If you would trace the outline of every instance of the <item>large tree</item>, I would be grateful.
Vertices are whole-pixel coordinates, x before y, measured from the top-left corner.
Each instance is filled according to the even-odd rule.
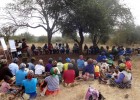
[[[101,39],[102,38],[110,33],[115,29],[120,28],[118,27],[125,23],[133,23],[133,18],[131,13],[129,9],[124,5],[119,2],[119,0],[60,0],[58,1],[64,4],[63,6],[60,6],[60,8],[64,7],[66,9],[62,11],[56,10],[64,16],[61,20],[61,22],[59,23],[63,31],[63,33],[71,35],[73,40],[78,43],[80,48],[80,51],[82,51],[82,45],[84,41],[84,37],[83,35],[84,33],[88,33],[91,35],[89,35],[93,43],[93,45],[97,45]],[[78,33],[80,37],[79,41],[76,37],[73,37],[74,35],[71,33]],[[53,10],[52,11],[53,13]]]
[[[53,11],[53,16],[49,10],[50,9],[53,2],[51,1],[53,0],[13,0],[13,3],[9,3],[5,9],[7,13],[6,14],[6,19],[10,20],[10,22],[16,26],[22,27],[39,28],[39,27],[43,28],[46,32],[46,33],[48,36],[48,43],[51,43],[52,35],[59,30],[58,24],[57,26],[58,21],[61,17],[60,13],[56,12],[54,12]]]

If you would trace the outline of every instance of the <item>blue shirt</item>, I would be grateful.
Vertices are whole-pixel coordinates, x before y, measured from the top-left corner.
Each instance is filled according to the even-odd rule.
[[[34,64],[30,62],[29,64],[28,62],[29,68],[28,66],[29,70],[35,71],[35,65]]]
[[[26,78],[24,77],[27,76],[27,72],[23,70],[18,70],[16,74],[16,85],[22,85],[22,81]]]
[[[19,69],[18,65],[16,63],[13,63],[9,64],[8,68],[10,69],[12,74],[15,75],[16,73]]]
[[[37,78],[33,78],[30,80],[27,79],[22,81],[22,84],[25,88],[25,93],[29,94],[32,93],[36,92]]]
[[[78,58],[77,63],[78,68],[84,68],[84,60],[79,59]]]
[[[88,64],[83,71],[83,74],[87,73],[92,74],[94,74],[94,65],[92,64]]]

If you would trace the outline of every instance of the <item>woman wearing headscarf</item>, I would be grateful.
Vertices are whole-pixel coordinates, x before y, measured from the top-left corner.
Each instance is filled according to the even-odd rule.
[[[27,79],[23,80],[22,83],[23,89],[25,89],[25,92],[28,96],[29,94],[29,99],[35,99],[37,95],[36,89],[37,83],[38,83],[37,78],[33,78],[34,76],[34,72],[31,70],[30,70],[27,75]]]
[[[124,63],[120,63],[122,64],[119,64],[119,70],[120,72],[117,78],[113,79],[111,79],[110,83],[111,81],[111,86],[114,85],[112,86],[116,86],[120,88],[130,88],[131,86],[132,74],[130,73],[131,72],[126,70],[126,65]]]
[[[50,71],[50,76],[47,76],[44,81],[44,82],[41,86],[41,90],[42,90],[41,94],[42,96],[47,95],[47,96],[50,95],[56,95],[59,91],[60,87],[59,89],[59,78],[57,74],[58,70],[56,68],[52,68]]]

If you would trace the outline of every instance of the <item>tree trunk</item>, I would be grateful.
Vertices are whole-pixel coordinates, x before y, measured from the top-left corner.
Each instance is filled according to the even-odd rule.
[[[48,45],[51,44],[52,36],[52,32],[48,32]]]
[[[79,53],[82,54],[83,52],[82,53],[83,48],[82,48],[84,40],[83,31],[82,27],[81,29],[80,27],[79,30],[80,41],[78,45],[79,45]]]
[[[93,46],[97,46],[97,36],[95,34],[92,39]]]

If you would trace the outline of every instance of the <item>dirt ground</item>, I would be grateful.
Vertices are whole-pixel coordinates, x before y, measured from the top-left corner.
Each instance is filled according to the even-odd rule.
[[[103,95],[106,99],[107,100],[140,100],[140,94],[139,96],[140,90],[140,73],[139,75],[140,71],[139,68],[140,64],[139,59],[140,61],[140,56],[136,56],[136,55],[132,57],[133,65],[133,69],[132,71],[133,75],[132,88],[130,89],[119,89],[116,87],[111,87],[107,85],[101,84],[99,84],[97,80],[91,81],[82,81],[78,82],[79,84],[79,85],[72,87],[64,87],[61,85],[60,84],[60,89],[61,89],[59,94],[55,96],[44,97],[38,96],[37,99],[38,100],[85,100],[85,95],[87,90],[89,86],[91,86],[99,90]],[[45,55],[35,56],[38,61],[38,59],[42,59],[44,60],[44,64],[46,64],[49,57],[53,57],[52,58],[57,60],[60,55],[63,59],[64,62],[65,60],[65,58],[68,57],[72,58],[77,59],[79,55],[77,54],[72,54],[66,55],[62,54],[54,54],[50,55]],[[86,57],[90,57],[94,58],[97,56],[93,55],[84,55],[86,59]],[[128,98],[125,98],[125,95],[128,95]],[[9,62],[11,61],[9,58]],[[39,95],[39,91],[38,91],[38,95]],[[1,51],[0,55],[2,53]],[[40,89],[36,89],[38,90],[39,90]]]

